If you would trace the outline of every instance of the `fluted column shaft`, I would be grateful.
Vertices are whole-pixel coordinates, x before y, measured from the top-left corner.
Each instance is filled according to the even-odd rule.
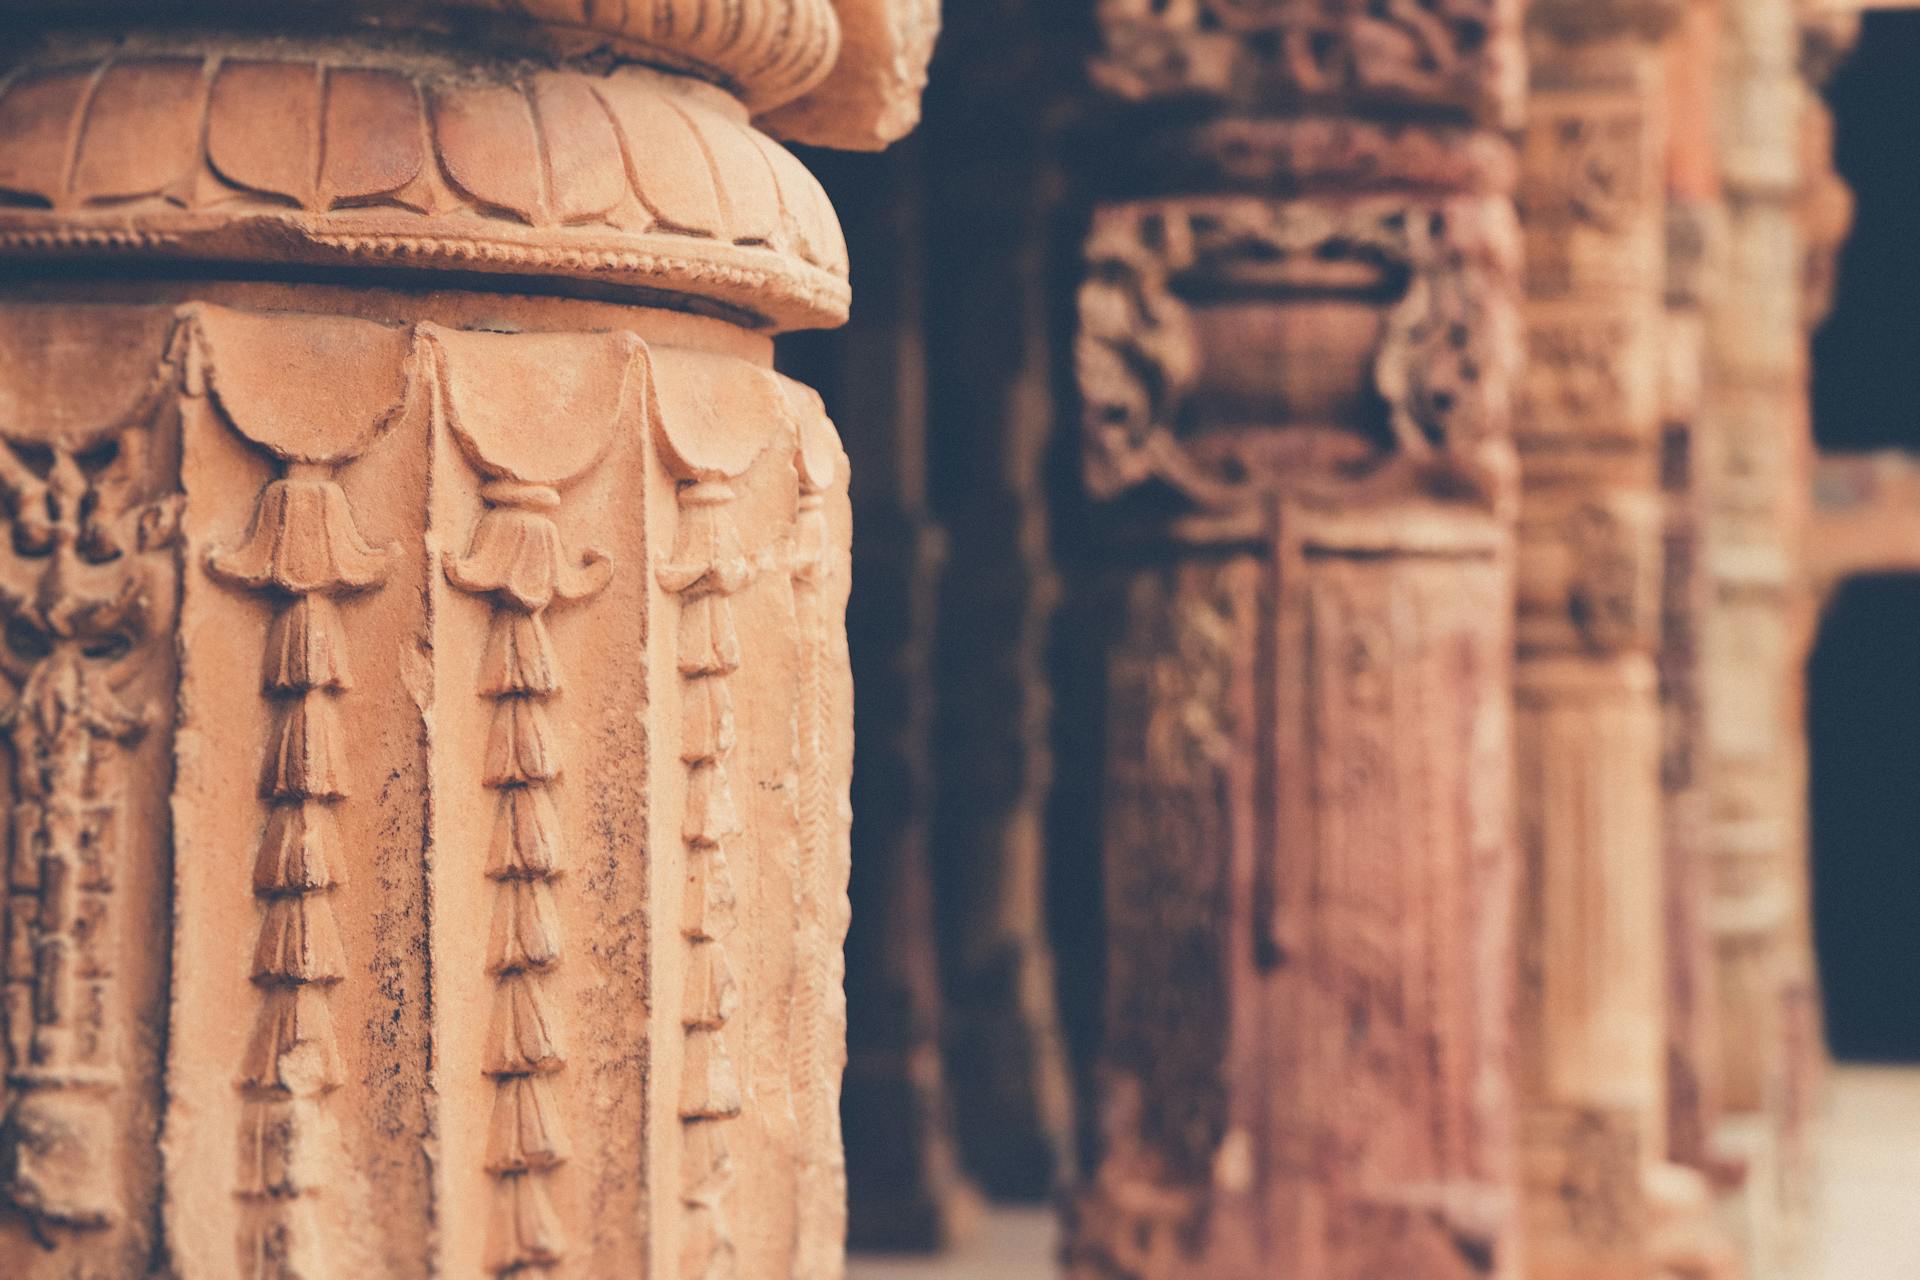
[[[931,7],[908,0],[774,0],[619,8],[559,0],[273,6],[214,0],[92,22],[92,7],[10,1],[0,95],[0,478],[11,535],[1,556],[9,829],[0,1136],[0,1274],[274,1280],[462,1276],[836,1277],[842,1270],[845,1186],[838,1121],[852,721],[844,626],[850,535],[845,457],[816,395],[771,371],[771,335],[845,319],[845,243],[819,185],[774,136],[875,147],[910,125],[932,30]]]

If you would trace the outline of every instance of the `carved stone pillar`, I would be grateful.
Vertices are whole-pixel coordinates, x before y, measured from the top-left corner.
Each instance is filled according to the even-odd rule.
[[[1723,286],[1708,311],[1705,415],[1710,603],[1705,626],[1714,932],[1720,1008],[1720,1147],[1744,1171],[1733,1213],[1756,1276],[1778,1276],[1789,1264],[1804,1197],[1804,1154],[1798,1150],[1808,1092],[1802,1073],[1817,1053],[1818,1022],[1805,920],[1805,779],[1801,705],[1809,599],[1801,565],[1811,442],[1808,421],[1800,146],[1805,90],[1797,72],[1802,34],[1793,0],[1752,0],[1725,8],[1717,129],[1729,227]]]
[[[753,120],[780,121],[791,136],[875,146],[909,114],[931,21],[921,5],[874,0],[766,0],[617,10],[553,0],[318,7],[202,3],[154,10],[147,25],[88,26],[85,7],[12,0],[0,109],[0,480],[12,536],[0,553],[10,803],[0,1135],[0,1274],[201,1279],[465,1276],[827,1277],[839,1274],[845,1203],[838,1127],[851,709],[843,626],[849,533],[844,454],[814,395],[770,370],[771,333],[844,318],[847,267],[835,216],[808,172]]]
[[[1530,94],[1519,203],[1527,242],[1528,379],[1516,425],[1522,465],[1517,696],[1518,793],[1524,870],[1521,1007],[1529,1267],[1531,1280],[1634,1280],[1650,1272],[1674,1179],[1668,1160],[1668,985],[1659,652],[1661,644],[1662,462],[1667,123],[1663,43],[1682,7],[1662,0],[1545,1],[1531,7]],[[1703,1185],[1689,1188],[1696,1214],[1708,1208]]]
[[[1479,0],[1377,5],[1109,0],[1098,7],[1106,45],[1095,75],[1124,104],[1100,157],[1110,197],[1094,209],[1078,347],[1088,485],[1098,497],[1119,641],[1107,664],[1105,849],[1109,985],[1099,1104],[1104,1141],[1071,1214],[1069,1266],[1075,1276],[1430,1280],[1518,1275],[1511,1015],[1515,870],[1508,805],[1514,476],[1508,419],[1517,355],[1518,244],[1510,196],[1518,34],[1516,6]]]

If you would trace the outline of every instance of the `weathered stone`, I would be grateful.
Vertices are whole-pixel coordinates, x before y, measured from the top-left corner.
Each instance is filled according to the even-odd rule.
[[[1108,989],[1100,1089],[1101,1147],[1072,1209],[1070,1273],[1103,1277],[1441,1278],[1515,1276],[1520,1265],[1512,1017],[1516,870],[1510,814],[1514,458],[1508,420],[1517,375],[1519,258],[1510,150],[1495,131],[1516,109],[1517,14],[1503,3],[1400,6],[1116,3],[1099,8],[1106,47],[1095,74],[1132,107],[1114,131],[1123,171],[1100,178],[1124,195],[1095,207],[1080,302],[1079,366],[1086,482],[1099,500],[1120,636],[1107,664],[1105,811]]]
[[[275,35],[260,34],[252,4],[143,9],[13,3],[0,127],[0,480],[13,535],[0,564],[13,814],[4,974],[7,1068],[0,1133],[0,1273],[25,1276],[420,1277],[433,1274],[828,1278],[840,1274],[845,1222],[838,1097],[844,1055],[851,696],[844,631],[850,533],[846,457],[814,394],[771,371],[771,332],[844,317],[847,267],[837,220],[815,180],[750,118],[860,68],[825,0],[766,0],[726,7],[434,4],[274,10]]]

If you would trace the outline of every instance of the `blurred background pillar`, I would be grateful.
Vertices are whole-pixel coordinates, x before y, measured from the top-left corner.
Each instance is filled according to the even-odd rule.
[[[1808,193],[1805,129],[1818,126],[1803,77],[1803,12],[1790,0],[1756,0],[1727,7],[1720,75],[1719,149],[1728,213],[1726,272],[1708,317],[1706,396],[1709,602],[1704,631],[1713,863],[1712,919],[1720,994],[1720,1148],[1741,1176],[1729,1208],[1757,1277],[1786,1274],[1794,1263],[1811,1195],[1810,1115],[1824,1054],[1809,925],[1804,683],[1814,601],[1803,563],[1812,444],[1808,395],[1810,305],[1820,289],[1808,290]]]
[[[1105,1020],[1095,1087],[1099,1134],[1066,1228],[1069,1273],[1081,1276],[1445,1280],[1513,1275],[1519,1262],[1512,1005],[1515,867],[1509,806],[1512,559],[1516,469],[1508,428],[1517,346],[1518,238],[1510,195],[1520,80],[1518,6],[1491,0],[1376,5],[1104,0],[1094,78],[1110,102],[1074,156],[1094,201],[1077,335],[1085,478],[1095,503],[1075,586],[1111,619],[1104,711]]]
[[[1523,872],[1521,1007],[1529,1280],[1634,1280],[1660,1265],[1699,1275],[1725,1274],[1726,1251],[1711,1235],[1709,1185],[1697,1171],[1670,1162],[1669,1008],[1672,989],[1669,864],[1665,842],[1661,684],[1663,535],[1668,531],[1661,473],[1668,338],[1668,50],[1685,5],[1657,0],[1539,1],[1530,8],[1530,86],[1519,200],[1527,247],[1527,382],[1516,426],[1522,467],[1517,698],[1518,791]]]

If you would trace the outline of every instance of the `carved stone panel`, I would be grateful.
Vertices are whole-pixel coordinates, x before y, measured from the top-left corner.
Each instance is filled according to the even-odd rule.
[[[178,500],[172,462],[180,430],[164,377],[174,332],[170,317],[105,309],[56,317],[0,313],[0,483],[9,532],[0,554],[0,612],[5,616],[0,719],[9,764],[0,787],[9,816],[0,979],[5,1075],[0,1090],[0,1200],[24,1236],[65,1243],[77,1274],[134,1274],[154,1249],[158,1153],[152,1142],[163,1100],[159,1080],[169,963],[150,940],[166,932],[168,724],[176,671],[170,636],[176,607]]]
[[[41,863],[36,880],[11,862],[7,969],[9,1196],[62,1258],[98,1257],[103,1274],[146,1276],[163,1238],[172,1273],[192,1277],[508,1275],[836,1276],[845,1205],[837,1126],[851,717],[842,629],[848,533],[844,458],[815,398],[742,356],[651,341],[631,329],[523,331],[197,304],[136,308],[10,304],[0,310],[9,408],[27,411],[100,358],[121,378],[121,415],[89,424],[114,398],[66,384],[65,409],[10,439],[4,472],[16,517],[7,662],[22,690],[6,722],[16,754],[14,848]],[[149,884],[171,919],[111,897],[121,884]],[[0,1261],[42,1256],[25,1232],[0,1235]],[[176,648],[182,662],[177,702],[160,706]],[[177,526],[182,570],[176,622],[170,544]],[[131,826],[123,816],[137,803],[174,815]]]
[[[1499,625],[1508,572],[1499,526],[1483,517],[1415,511],[1356,520],[1347,513],[1283,508],[1275,552],[1132,574],[1126,628],[1110,666],[1108,787],[1109,925],[1113,946],[1102,1113],[1107,1149],[1075,1211],[1073,1274],[1091,1276],[1261,1276],[1274,1256],[1308,1276],[1510,1277],[1518,1274],[1511,1111],[1500,1083],[1509,1059],[1512,864],[1506,803],[1508,636]],[[1278,599],[1277,613],[1255,612],[1259,599]]]

